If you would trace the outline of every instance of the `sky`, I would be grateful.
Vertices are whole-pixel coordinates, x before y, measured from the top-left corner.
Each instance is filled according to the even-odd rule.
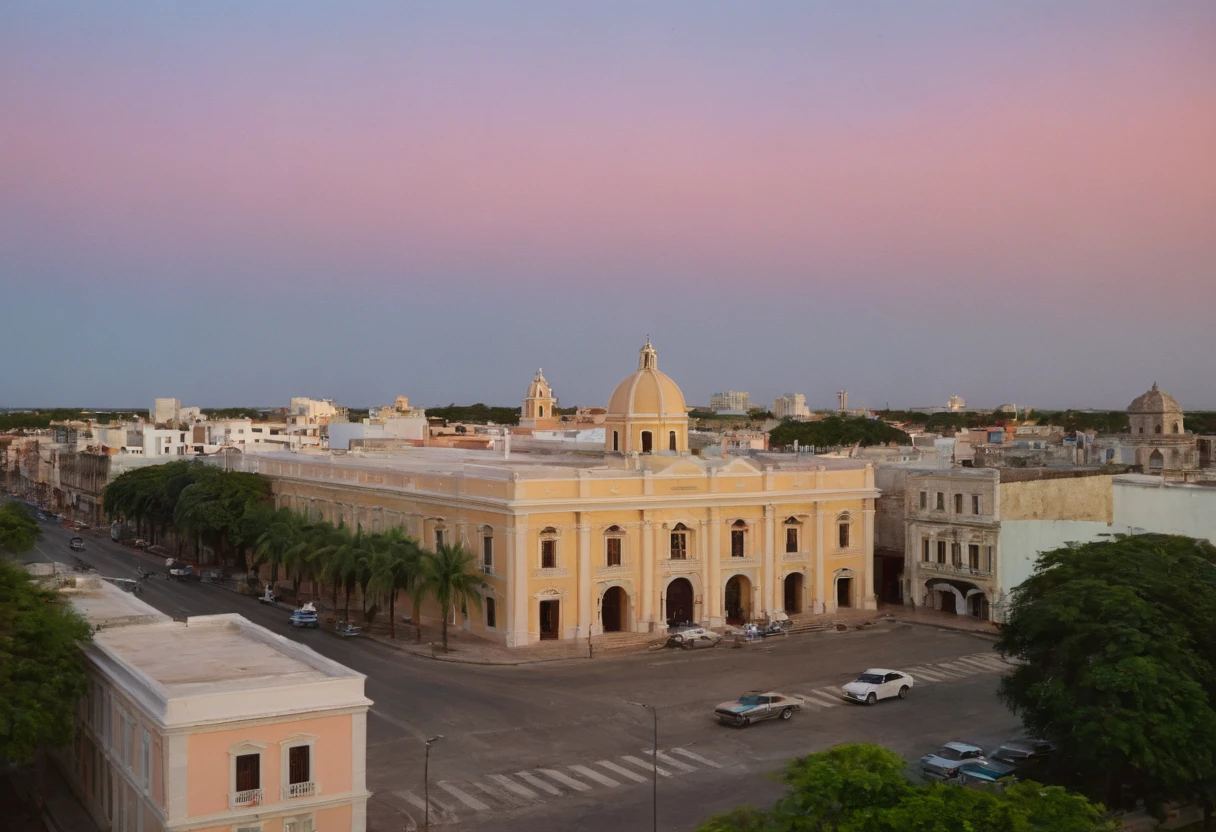
[[[0,6],[0,406],[149,406],[157,395],[200,406],[280,405],[301,394],[363,407],[406,395],[416,404],[517,403],[540,366],[564,404],[604,404],[649,334],[664,369],[696,404],[723,389],[747,390],[760,403],[794,390],[818,408],[833,405],[837,389],[870,408],[939,405],[956,393],[973,405],[1122,408],[1156,381],[1189,409],[1216,408],[1216,5],[1208,0],[985,3],[903,0],[864,2],[402,2],[6,2]]]

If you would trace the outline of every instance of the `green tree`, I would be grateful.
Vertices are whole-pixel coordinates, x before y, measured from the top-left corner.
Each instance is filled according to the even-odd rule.
[[[1216,726],[1212,691],[1216,688],[1216,548],[1205,541],[1166,535],[1117,536],[1110,540],[1066,547],[1042,554],[1033,575],[1016,589],[997,649],[1024,662],[1001,681],[1000,694],[1032,733],[1055,741],[1059,748],[1050,771],[1051,778],[1111,804],[1127,793],[1154,807],[1171,798],[1200,799],[1210,816],[1211,796],[1216,789],[1216,756],[1211,748]]]
[[[416,542],[404,534],[400,528],[395,527],[374,539],[372,546],[373,553],[371,562],[369,588],[388,597],[390,637],[395,639],[395,601],[398,593],[403,590],[410,592],[416,589],[421,582],[421,551]],[[417,617],[417,605],[415,605],[415,617]]]
[[[796,440],[801,447],[829,448],[860,443],[864,446],[891,443],[909,444],[911,440],[907,434],[880,420],[857,417],[858,418],[831,416],[820,421],[810,422],[784,421],[770,432],[770,444],[774,447],[791,447]]]
[[[30,515],[24,505],[16,502],[7,502],[0,506],[0,548],[14,554],[20,554],[32,548],[35,544],[42,531],[38,524]]]
[[[73,739],[75,710],[88,685],[80,648],[90,637],[90,628],[57,593],[39,587],[25,571],[6,559],[0,558],[0,763],[29,763],[40,744],[64,746]]]
[[[481,597],[477,590],[481,583],[481,578],[473,570],[476,560],[475,554],[466,550],[459,544],[451,545],[443,544],[434,552],[424,552],[422,556],[422,591],[434,597],[439,604],[442,622],[442,643],[444,652],[448,652],[448,622],[452,611],[456,605],[466,606],[471,605],[480,611]]]
[[[271,566],[271,582],[272,586],[277,580],[279,567],[288,565],[289,554],[300,543],[302,535],[301,524],[296,514],[289,509],[283,508],[273,514],[261,533],[256,539],[252,562],[255,567],[265,563]]]

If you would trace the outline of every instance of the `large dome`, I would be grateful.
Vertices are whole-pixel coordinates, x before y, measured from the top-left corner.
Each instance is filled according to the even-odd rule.
[[[669,377],[657,369],[657,353],[648,339],[640,353],[638,370],[626,378],[616,387],[609,400],[607,411],[609,417],[637,417],[686,418],[687,412],[684,396],[678,385]]]
[[[1155,382],[1151,389],[1134,400],[1126,410],[1130,413],[1161,414],[1166,413],[1182,413],[1182,408],[1173,397],[1159,389]]]

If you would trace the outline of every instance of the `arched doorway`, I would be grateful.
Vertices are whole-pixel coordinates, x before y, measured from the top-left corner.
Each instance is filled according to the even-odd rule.
[[[728,580],[724,592],[724,606],[727,623],[733,625],[741,625],[751,618],[751,584],[747,577],[740,575],[735,575]]]
[[[787,576],[784,581],[784,611],[788,614],[802,613],[803,576],[800,572],[796,572]]]
[[[937,590],[940,597],[940,611],[950,613],[957,613],[957,599],[955,593],[949,591]]]
[[[988,604],[987,599],[983,593],[978,591],[973,593],[969,593],[966,599],[968,615],[983,619],[988,619]]]
[[[689,580],[684,578],[677,578],[669,583],[666,588],[666,619],[669,626],[692,622],[694,599],[693,587]]]
[[[601,619],[604,632],[620,632],[626,629],[628,606],[628,597],[623,588],[616,586],[610,588],[604,593],[601,608]]]
[[[1149,457],[1149,470],[1159,472],[1163,470],[1164,464],[1164,458],[1160,450],[1154,450]]]

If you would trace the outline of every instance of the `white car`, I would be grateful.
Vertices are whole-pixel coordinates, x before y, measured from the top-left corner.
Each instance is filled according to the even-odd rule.
[[[695,628],[687,628],[669,636],[667,644],[673,647],[680,647],[686,649],[705,646],[716,646],[721,640],[721,635],[714,631],[703,628],[697,627]]]
[[[847,700],[871,705],[880,699],[896,697],[903,700],[914,685],[914,679],[906,673],[885,669],[877,668],[865,670],[855,681],[842,686],[842,696]]]

